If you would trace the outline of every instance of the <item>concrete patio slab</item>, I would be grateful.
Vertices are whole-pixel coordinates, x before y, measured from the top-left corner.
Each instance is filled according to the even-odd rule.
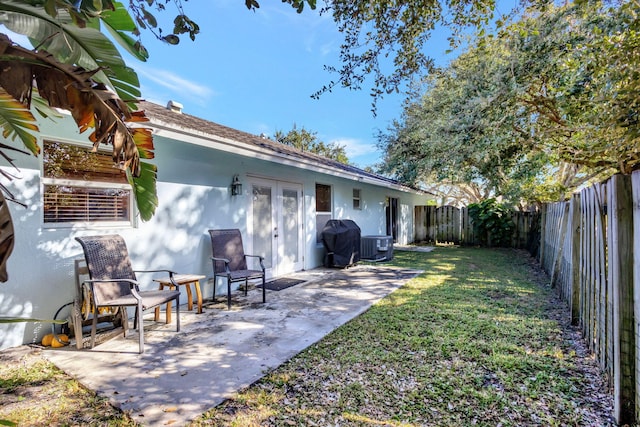
[[[239,390],[250,385],[336,328],[352,319],[420,273],[416,270],[387,267],[383,264],[361,265],[344,270],[320,269],[299,273],[307,282],[279,291],[267,291],[267,303],[261,304],[261,289],[250,290],[248,297],[238,294],[230,311],[223,302],[205,305],[204,313],[198,314],[181,309],[181,331],[176,334],[175,323],[165,325],[156,323],[145,329],[145,354],[138,354],[137,334],[133,330],[126,339],[121,336],[90,349],[80,350],[69,347],[44,351],[44,356],[85,386],[110,399],[113,404],[130,413],[133,419],[144,425],[184,425],[232,396]],[[144,318],[150,320],[154,314],[150,311]]]

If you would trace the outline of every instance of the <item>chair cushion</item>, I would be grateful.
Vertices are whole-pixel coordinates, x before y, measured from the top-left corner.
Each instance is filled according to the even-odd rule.
[[[146,291],[138,292],[143,299],[143,309],[154,307],[159,305],[170,301],[174,299],[179,298],[180,292],[179,290],[156,290],[152,291]]]
[[[157,306],[177,298],[181,293],[177,290],[155,290],[153,291],[143,291],[139,293],[143,300],[143,310]],[[110,300],[104,304],[100,304],[100,306],[137,306],[137,299],[131,294],[129,294]]]
[[[248,279],[255,279],[263,277],[263,272],[260,270],[237,270],[235,271],[231,271],[231,280],[236,281]]]
[[[110,306],[137,306],[137,301],[134,297],[130,294],[111,299],[106,301],[99,302],[99,307]]]

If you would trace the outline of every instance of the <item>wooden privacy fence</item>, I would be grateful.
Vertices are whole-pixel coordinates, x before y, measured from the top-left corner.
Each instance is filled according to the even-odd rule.
[[[640,398],[640,341],[639,337],[640,315],[640,170],[630,175],[616,175],[604,183],[596,184],[577,193],[568,201],[550,204],[543,207],[541,222],[540,263],[551,278],[551,285],[557,289],[570,308],[572,323],[580,326],[584,337],[609,382],[614,398],[614,415],[618,424],[630,424],[639,419]]]
[[[453,206],[415,206],[415,230],[414,241],[423,241],[469,245],[480,244],[473,230],[473,224],[466,207],[460,209]],[[538,212],[518,211],[513,211],[512,216],[514,224],[511,246],[515,248],[527,248],[537,250],[539,238],[538,219]]]
[[[459,244],[462,238],[461,227],[461,216],[460,209],[453,206],[443,206],[439,207],[433,206],[415,206],[415,218],[416,230],[415,241],[427,241],[455,243]]]

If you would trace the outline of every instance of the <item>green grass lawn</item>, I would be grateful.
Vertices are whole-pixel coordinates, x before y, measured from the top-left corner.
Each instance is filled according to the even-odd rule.
[[[427,253],[396,251],[392,265],[422,269],[426,272],[361,315],[337,330],[229,401],[206,414],[193,425],[268,425],[325,426],[329,425],[396,426],[424,425],[443,426],[508,426],[541,425],[548,426],[605,425],[607,421],[594,415],[589,400],[593,385],[584,379],[576,353],[570,346],[557,320],[558,305],[543,276],[535,272],[532,261],[523,253],[514,251],[450,247]]]
[[[511,250],[440,247],[429,253],[396,251],[392,265],[421,269],[426,271],[360,316],[335,331],[227,402],[205,414],[192,425],[251,426],[601,426],[609,424],[610,401],[603,392],[599,375],[585,375],[584,366],[593,366],[590,360],[577,354],[569,342],[569,333],[558,321],[567,322],[567,313],[531,259],[524,253]],[[30,365],[0,366],[0,419],[17,421],[19,425],[94,425],[127,426],[135,424],[128,416],[116,410],[44,360]]]

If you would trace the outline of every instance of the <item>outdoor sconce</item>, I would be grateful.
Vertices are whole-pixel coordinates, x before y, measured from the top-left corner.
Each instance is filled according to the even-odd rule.
[[[239,176],[237,174],[233,176],[233,180],[231,186],[231,192],[232,196],[242,195],[242,185],[239,180]]]

